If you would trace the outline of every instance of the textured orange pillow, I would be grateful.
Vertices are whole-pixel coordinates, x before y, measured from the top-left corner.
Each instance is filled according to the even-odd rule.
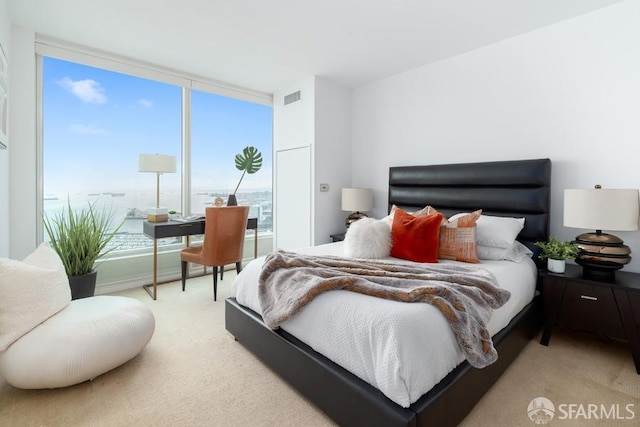
[[[481,216],[482,210],[478,210],[458,218],[453,221],[448,221],[441,226],[439,237],[439,258],[454,260],[470,263],[478,263],[477,251],[476,224],[477,220]]]
[[[423,216],[415,217],[401,209],[396,209],[394,213],[392,228],[392,246],[390,255],[394,257],[419,262],[438,263],[438,239],[440,227],[443,218],[442,214],[438,213]]]

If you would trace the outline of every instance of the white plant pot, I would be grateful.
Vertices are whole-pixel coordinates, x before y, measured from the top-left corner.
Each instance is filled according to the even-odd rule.
[[[559,273],[564,273],[565,271],[565,260],[560,260],[548,258],[547,267],[547,268],[550,272]]]

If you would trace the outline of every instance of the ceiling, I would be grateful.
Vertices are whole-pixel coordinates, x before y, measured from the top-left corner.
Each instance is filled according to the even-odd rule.
[[[301,0],[126,0],[6,0],[12,23],[32,30],[36,33],[259,91],[269,93],[285,89],[311,75],[317,75],[348,87],[356,87],[387,76],[449,57],[622,1],[620,0]]]

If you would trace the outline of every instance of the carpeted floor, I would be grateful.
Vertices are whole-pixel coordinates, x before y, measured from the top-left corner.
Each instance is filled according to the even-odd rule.
[[[151,308],[156,318],[156,329],[152,340],[140,355],[124,365],[89,382],[63,389],[45,390],[17,390],[0,379],[0,426],[330,426],[334,423],[265,367],[229,335],[224,328],[224,298],[230,295],[235,274],[228,272],[219,287],[218,302],[212,300],[211,276],[190,279],[183,294],[178,282],[162,285],[158,289],[158,300],[153,302],[141,288],[118,293],[141,300]],[[463,426],[533,426],[527,415],[527,407],[532,399],[545,396],[554,403],[621,405],[633,404],[637,418],[632,420],[555,420],[548,425],[561,426],[609,425],[624,426],[640,426],[640,376],[636,375],[631,355],[625,345],[603,342],[590,336],[559,331],[553,334],[549,348],[531,341],[522,354],[463,422]]]

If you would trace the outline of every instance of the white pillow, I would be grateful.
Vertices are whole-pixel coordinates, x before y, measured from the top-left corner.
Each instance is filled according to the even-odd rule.
[[[477,222],[477,244],[479,245],[506,249],[511,248],[520,232],[524,226],[525,218],[502,217],[485,215],[481,215]],[[462,215],[466,215],[466,213],[460,213],[453,216],[449,219],[451,221]]]
[[[22,261],[5,258],[0,258],[0,352],[4,351],[15,341],[47,319],[67,306],[71,300],[71,294],[68,280],[63,264],[56,252],[44,243]]]
[[[352,223],[348,229],[345,236],[345,255],[350,257],[359,258],[367,258],[374,259],[385,258],[389,256],[392,242],[391,237],[391,228],[387,220],[378,220],[366,217]]]
[[[525,218],[517,218],[482,215],[477,221],[478,243],[479,245],[503,248],[510,248],[514,243],[518,235],[524,226]]]
[[[506,260],[516,262],[518,263],[523,261],[524,259],[529,258],[533,255],[533,252],[523,244],[517,241],[508,249],[477,245],[477,252],[479,260]]]

